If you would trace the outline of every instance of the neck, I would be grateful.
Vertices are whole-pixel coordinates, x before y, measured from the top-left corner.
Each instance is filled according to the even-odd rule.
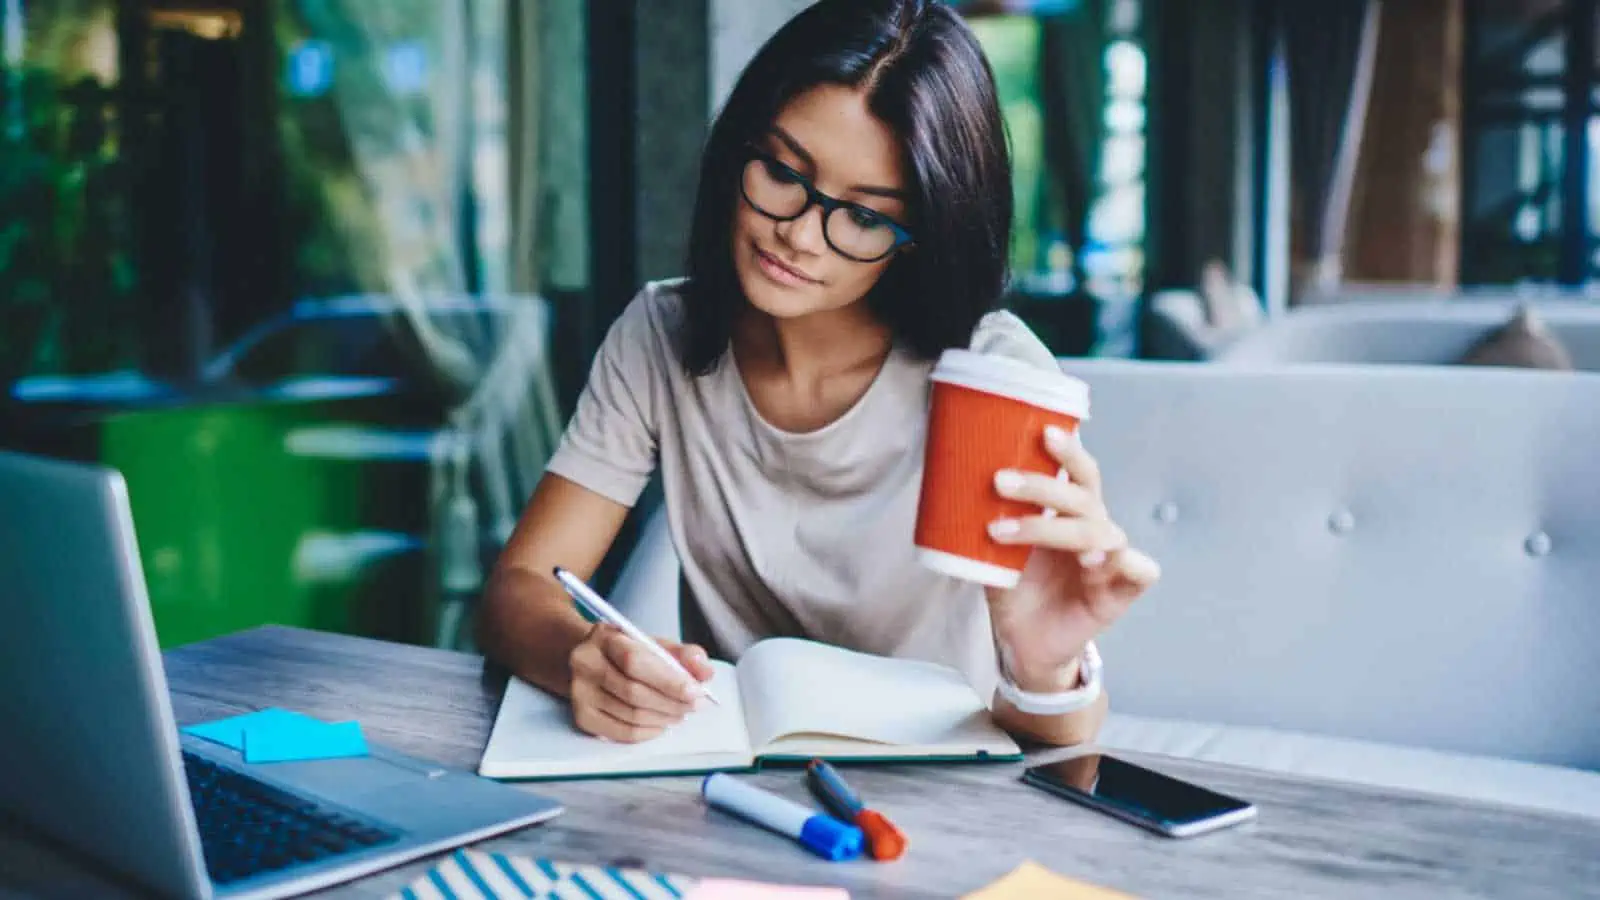
[[[815,381],[879,361],[888,354],[893,342],[891,332],[871,314],[865,303],[856,303],[844,308],[817,313],[794,319],[778,319],[747,306],[737,325],[733,336],[735,352],[746,365],[753,365],[775,372],[792,381]]]

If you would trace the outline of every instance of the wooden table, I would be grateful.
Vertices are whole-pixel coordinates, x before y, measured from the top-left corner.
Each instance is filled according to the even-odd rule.
[[[791,842],[704,807],[693,777],[524,783],[520,787],[560,799],[568,811],[553,821],[479,845],[483,849],[579,862],[644,865],[665,871],[847,886],[855,897],[955,897],[991,882],[1029,858],[1072,877],[1146,897],[1557,897],[1600,893],[1600,822],[1164,757],[1141,757],[1158,768],[1258,802],[1260,814],[1256,823],[1184,841],[1155,836],[1017,783],[1022,764],[971,764],[850,768],[846,774],[872,803],[890,814],[910,837],[912,849],[897,863],[829,863],[813,858]],[[358,719],[370,738],[415,755],[472,770],[485,743],[504,680],[478,657],[285,628],[263,628],[170,651],[165,659],[177,717],[185,724],[278,704],[330,720]],[[0,833],[0,896],[133,896],[23,836]],[[387,897],[427,870],[423,861],[325,892],[340,897]],[[750,776],[772,789],[809,803],[799,771],[781,770]],[[1064,755],[1057,750],[1029,755],[1032,762]]]

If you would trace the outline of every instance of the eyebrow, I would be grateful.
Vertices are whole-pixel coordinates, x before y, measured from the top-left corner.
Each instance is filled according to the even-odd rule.
[[[814,157],[793,137],[780,127],[774,125],[771,130],[776,137],[807,166],[814,171],[817,167]],[[898,189],[880,186],[866,185],[856,185],[849,188],[850,192],[904,201],[908,200],[906,192]]]

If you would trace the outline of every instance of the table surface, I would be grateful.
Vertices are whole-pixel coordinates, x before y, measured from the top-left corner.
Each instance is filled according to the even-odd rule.
[[[576,862],[641,865],[663,871],[847,887],[853,897],[956,897],[985,885],[1030,858],[1064,875],[1145,897],[1572,897],[1600,891],[1600,822],[1188,760],[1128,753],[1128,757],[1257,803],[1257,822],[1181,841],[1157,836],[1018,783],[1024,763],[853,766],[846,775],[871,803],[894,818],[911,840],[901,861],[831,863],[811,857],[795,844],[703,806],[695,777],[523,782],[516,787],[557,798],[567,810],[554,820],[479,844],[478,849]],[[359,719],[370,740],[447,765],[475,769],[504,686],[504,676],[475,656],[279,627],[266,627],[169,651],[165,659],[177,719],[184,725],[273,705],[293,708],[327,720]],[[12,831],[0,833],[0,897],[129,897],[132,893],[97,876],[79,861]],[[323,892],[317,896],[388,897],[427,870],[432,861],[421,861]],[[808,803],[801,772],[790,768],[747,776],[771,789]],[[1030,752],[1029,763],[1066,756],[1071,750]]]

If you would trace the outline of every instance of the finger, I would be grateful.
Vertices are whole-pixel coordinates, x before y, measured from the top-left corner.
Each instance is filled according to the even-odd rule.
[[[574,722],[580,731],[605,739],[625,743],[637,743],[660,735],[664,729],[629,724],[617,718],[593,703],[579,705],[574,703]]]
[[[1090,489],[1058,477],[1007,469],[996,473],[994,480],[997,493],[1009,499],[1032,503],[1068,516],[1096,517],[1105,515],[1099,499]]]
[[[989,525],[990,535],[998,542],[1006,544],[1023,544],[1080,554],[1099,552],[1109,554],[1126,546],[1128,536],[1109,519],[1099,518],[1044,516],[1032,516],[1014,519],[999,519]]]
[[[600,645],[608,664],[597,681],[614,696],[631,705],[674,714],[685,714],[692,706],[695,698],[693,694],[694,686],[646,648],[618,631],[606,637]]]
[[[600,646],[595,639],[599,626],[584,640],[573,649],[569,657],[569,664],[574,681],[585,679],[598,679],[609,665]]]
[[[705,682],[711,680],[715,673],[707,653],[702,647],[692,644],[679,644],[668,641],[659,641],[698,681]]]
[[[668,694],[653,686],[632,678],[613,665],[608,667],[601,677],[595,682],[605,693],[626,707],[649,711],[669,717],[671,721],[679,720],[693,710],[694,703]]]
[[[692,703],[698,696],[698,687],[648,648],[616,630],[600,644],[609,662],[631,680],[641,683],[678,702]]]
[[[1160,566],[1153,558],[1135,548],[1125,547],[1109,554],[1107,569],[1113,573],[1113,579],[1122,582],[1139,591],[1149,588],[1158,582],[1161,576]]]
[[[680,722],[682,717],[643,707],[634,706],[617,698],[598,682],[584,681],[575,683],[573,687],[573,702],[575,706],[586,706],[598,709],[625,725],[649,728],[664,728]]]
[[[1077,434],[1055,426],[1045,428],[1046,447],[1057,460],[1073,482],[1098,495],[1101,489],[1101,475],[1097,461],[1088,453]]]

